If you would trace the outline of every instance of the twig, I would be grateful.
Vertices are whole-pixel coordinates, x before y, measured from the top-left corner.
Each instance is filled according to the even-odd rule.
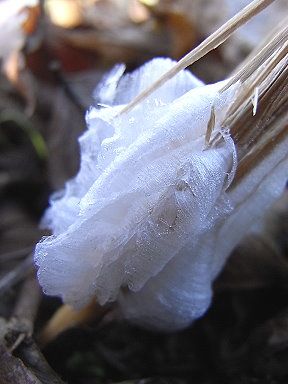
[[[33,273],[28,277],[23,284],[11,318],[8,324],[7,333],[6,337],[9,345],[7,350],[11,353],[18,348],[25,338],[32,336],[34,325],[35,318],[37,313],[41,295],[40,289],[38,284]]]
[[[86,112],[87,108],[87,106],[83,104],[74,88],[70,85],[62,71],[60,63],[56,60],[51,60],[50,65],[50,69],[54,76],[56,81],[60,84],[69,100],[74,104],[77,109],[82,115]]]
[[[19,263],[19,265],[11,271],[6,274],[0,281],[0,295],[2,294],[25,278],[29,273],[32,269],[33,263],[33,255],[29,255],[23,262]]]
[[[13,251],[0,254],[0,263],[3,263],[22,258],[28,255],[32,252],[33,248],[32,246],[24,248],[23,248]]]
[[[32,338],[34,323],[38,309],[41,293],[37,282],[34,275],[30,275],[23,284],[21,292],[14,308],[13,314],[6,326],[5,340],[7,345],[5,348],[3,341],[0,345],[2,352],[0,359],[5,366],[4,372],[0,371],[0,384],[2,384],[1,379],[2,375],[5,379],[4,384],[17,383],[32,384],[63,384],[63,382],[52,369],[47,362]],[[20,381],[14,380],[15,370],[19,366]],[[11,354],[17,350],[17,354],[21,359],[17,359]],[[12,373],[11,380],[7,378],[9,373],[9,368]]]
[[[23,284],[20,295],[14,309],[13,313],[13,317],[14,321],[20,322],[26,329],[27,335],[32,336],[34,326],[34,322],[36,317],[41,297],[41,293],[40,288],[36,279],[34,275],[30,275]]]
[[[9,353],[6,349],[3,344],[0,344],[0,384],[42,384],[38,379],[23,363],[20,359],[15,357]]]
[[[32,338],[27,338],[20,346],[17,351],[22,360],[25,364],[27,366],[32,370],[36,377],[40,380],[42,384],[65,384],[62,380],[49,365],[38,347]]]

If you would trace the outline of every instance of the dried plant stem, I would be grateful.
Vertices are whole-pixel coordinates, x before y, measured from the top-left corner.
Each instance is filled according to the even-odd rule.
[[[13,311],[13,319],[16,321],[21,322],[26,329],[27,334],[30,336],[32,335],[34,327],[34,323],[37,313],[41,297],[41,291],[35,275],[31,274],[24,282],[18,299],[16,303],[15,307]]]
[[[18,250],[8,252],[0,254],[0,264],[3,263],[12,262],[10,261],[21,259],[28,255],[29,254],[33,251],[33,247],[31,245],[30,247],[22,248]]]
[[[42,384],[65,384],[55,371],[49,365],[44,356],[35,342],[31,339],[29,341],[22,343],[18,349],[18,353],[22,360],[25,365],[33,372],[40,382]]]
[[[274,149],[276,145],[287,137],[288,131],[288,45],[287,34],[288,28],[286,24],[281,30],[276,32],[265,46],[240,69],[222,91],[239,80],[243,83],[242,84],[235,100],[228,110],[226,117],[222,123],[223,128],[228,127],[231,135],[238,148],[238,163],[236,175],[231,187],[235,187],[242,178],[246,175],[263,159]],[[252,112],[251,97],[256,93],[257,99]],[[222,140],[220,135],[216,136],[213,144],[215,145]]]
[[[244,82],[251,76],[256,69],[257,69],[268,59],[275,53],[275,49],[277,49],[282,46],[287,42],[288,38],[288,18],[285,18],[284,28],[272,35],[270,40],[268,40],[264,46],[257,52],[253,51],[246,60],[242,63],[240,69],[236,70],[234,76],[232,76],[228,83],[222,88],[221,92],[223,92],[238,81]]]
[[[250,78],[248,84],[244,82],[244,86],[242,87],[242,91],[237,97],[235,101],[231,106],[227,113],[227,117],[224,122],[224,125],[231,126],[231,121],[235,118],[234,116],[240,108],[243,108],[245,102],[250,99],[256,87],[260,87],[262,83],[265,87],[264,81],[272,72],[280,62],[288,53],[288,40],[277,52],[266,60],[262,65],[259,71],[256,71],[255,75]],[[271,82],[275,81],[271,78]],[[231,130],[231,134],[233,134],[233,130]],[[262,93],[265,91],[263,88]]]
[[[13,286],[21,281],[32,271],[33,267],[33,254],[31,254],[15,268],[11,271],[6,274],[1,280],[0,278],[0,294],[2,294]]]
[[[224,92],[230,87],[240,81],[241,85],[238,89],[233,102],[229,107],[221,125],[224,130],[228,129],[237,147],[238,162],[236,175],[230,188],[234,188],[245,175],[249,174],[252,169],[274,149],[276,145],[287,137],[288,129],[288,26],[288,17],[285,22],[276,29],[260,50],[256,48],[249,57],[220,92]],[[207,132],[209,139],[209,146],[217,146],[223,142],[223,137],[218,130],[213,137],[208,125]]]
[[[40,344],[44,346],[49,343],[53,340],[61,333],[73,327],[89,323],[95,320],[100,320],[107,311],[109,309],[106,307],[102,307],[95,302],[97,301],[93,301],[88,305],[80,310],[74,310],[71,306],[67,305],[63,305],[56,311],[52,317],[48,322],[41,333],[39,337]]]
[[[232,33],[254,16],[271,4],[275,0],[254,0],[252,2],[224,24],[217,30],[202,42],[201,44],[191,51],[175,64],[175,66],[167,72],[149,87],[132,100],[128,105],[123,108],[120,114],[126,113],[135,107],[139,103],[160,87],[179,72],[197,61],[212,50],[215,49],[229,38]]]
[[[285,67],[280,71],[271,75],[272,79],[269,88],[262,91],[258,101],[259,109],[259,113],[252,117],[249,99],[244,103],[239,105],[238,116],[236,111],[231,122],[231,133],[234,139],[239,146],[239,160],[254,146],[259,146],[262,142],[266,142],[274,137],[277,132],[274,126],[278,123],[282,123],[277,129],[281,131],[284,129],[285,123],[285,115],[287,123],[287,107],[288,97],[287,93],[288,89],[287,79],[288,77],[287,64],[287,60],[284,61]],[[273,121],[277,118],[279,120],[274,124]],[[284,119],[283,121],[281,119],[281,115]]]
[[[266,136],[266,140],[262,140],[260,144],[257,145],[251,150],[239,161],[236,174],[232,184],[231,183],[231,188],[235,188],[243,178],[250,173],[252,169],[256,167],[258,163],[271,153],[277,144],[278,144],[287,137],[288,131],[288,123],[282,125],[281,127],[281,122],[275,125],[275,129],[271,129],[271,133]],[[286,160],[285,158],[279,161],[275,166]]]
[[[18,299],[15,305],[12,317],[8,322],[1,318],[0,319],[0,383],[11,384],[65,384],[51,368],[35,343],[32,337],[35,319],[39,304],[41,293],[35,276],[32,273],[24,282]],[[12,354],[17,350],[17,358]]]
[[[0,347],[0,367],[1,365],[0,374],[0,383],[3,384],[43,384],[30,369],[26,367],[22,361],[18,358],[14,357],[10,352],[6,350],[5,346],[1,342]]]

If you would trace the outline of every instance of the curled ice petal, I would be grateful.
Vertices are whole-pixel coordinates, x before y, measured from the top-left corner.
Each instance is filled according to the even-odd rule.
[[[40,283],[47,294],[61,296],[65,302],[80,308],[96,296],[100,304],[116,300],[124,317],[148,327],[167,330],[184,328],[206,311],[211,300],[211,284],[221,269],[231,250],[252,224],[244,214],[241,224],[237,229],[235,223],[241,202],[236,192],[226,191],[234,175],[236,167],[235,145],[228,132],[222,132],[221,121],[238,88],[238,84],[219,94],[224,82],[205,86],[187,71],[182,71],[142,103],[128,113],[120,115],[121,105],[127,103],[174,64],[169,59],[154,59],[134,73],[120,78],[122,67],[114,72],[109,93],[102,92],[110,107],[100,109],[92,108],[87,115],[88,129],[80,139],[81,155],[81,166],[78,175],[67,183],[62,195],[54,195],[44,219],[55,235],[46,238],[37,245],[35,255]],[[224,138],[217,147],[206,147],[205,136],[212,108],[215,114],[214,132],[221,132]],[[255,190],[261,179],[261,172],[253,180]],[[247,196],[245,189],[241,196]]]

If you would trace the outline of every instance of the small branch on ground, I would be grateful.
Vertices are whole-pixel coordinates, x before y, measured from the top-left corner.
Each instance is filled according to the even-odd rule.
[[[0,295],[1,295],[6,291],[18,283],[26,277],[32,269],[33,261],[33,256],[29,255],[25,260],[21,262],[18,266],[11,271],[6,274],[0,281]]]
[[[37,346],[32,337],[35,321],[41,297],[41,292],[34,274],[30,274],[23,284],[11,318],[9,321],[0,318],[0,384],[62,384],[64,383],[51,368]]]

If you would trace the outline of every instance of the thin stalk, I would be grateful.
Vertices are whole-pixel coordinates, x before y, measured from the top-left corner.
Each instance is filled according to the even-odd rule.
[[[157,89],[160,87],[182,70],[191,65],[211,51],[215,49],[229,38],[234,31],[235,31],[253,17],[259,13],[273,2],[275,0],[254,0],[233,17],[225,23],[198,46],[192,50],[180,60],[176,64],[149,87],[133,99],[128,105],[123,108],[119,114],[120,115],[129,111],[146,98]]]

